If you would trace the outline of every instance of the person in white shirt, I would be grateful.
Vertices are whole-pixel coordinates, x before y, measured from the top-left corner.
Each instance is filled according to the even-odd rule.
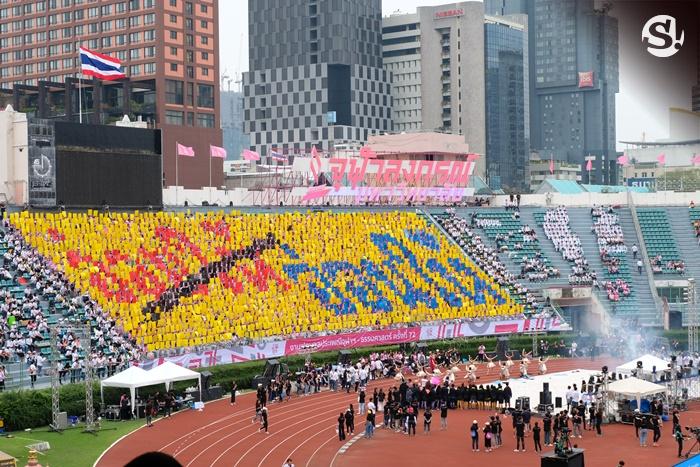
[[[291,458],[288,458],[284,464],[283,463],[282,467],[295,467],[294,463],[293,463]]]

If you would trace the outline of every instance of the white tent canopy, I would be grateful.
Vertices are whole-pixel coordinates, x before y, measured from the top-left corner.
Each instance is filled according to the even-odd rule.
[[[643,366],[642,369],[644,373],[651,373],[655,366],[658,373],[668,368],[669,362],[653,355],[649,354],[646,354],[617,367],[616,372],[625,374],[629,374],[637,369],[637,362],[641,361]]]
[[[643,397],[667,392],[667,388],[664,386],[640,379],[632,377],[628,378],[617,380],[608,385],[608,391],[611,392],[624,395],[637,400],[637,407],[640,407],[641,399]]]
[[[101,381],[101,391],[102,397],[104,387],[128,388],[130,391],[132,411],[134,410],[135,404],[135,394],[137,388],[150,385],[149,380],[148,372],[139,367],[131,366],[125,370]]]
[[[148,376],[148,385],[165,384],[167,390],[169,390],[172,382],[197,379],[201,389],[201,373],[196,372],[183,367],[171,362],[167,361],[162,364],[146,372]],[[200,392],[200,399],[201,397],[201,390]]]
[[[103,400],[103,391],[104,387],[128,388],[130,391],[132,412],[136,409],[135,401],[137,388],[161,384],[165,384],[167,392],[173,382],[197,379],[199,383],[200,391],[200,402],[201,400],[201,374],[168,361],[148,371],[136,366],[132,366],[121,372],[116,374],[111,377],[101,381],[101,395]]]

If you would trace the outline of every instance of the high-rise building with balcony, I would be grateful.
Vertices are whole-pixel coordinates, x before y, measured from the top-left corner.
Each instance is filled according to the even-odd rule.
[[[12,104],[15,109],[36,117],[98,123],[111,123],[127,115],[134,119],[140,118],[163,130],[163,173],[165,185],[197,188],[209,185],[209,144],[222,145],[220,121],[218,0],[0,0],[0,105]],[[110,82],[79,78],[80,64],[78,50],[81,46],[119,59],[127,76],[125,80]],[[196,158],[179,158],[178,177],[176,181],[176,142],[195,148]],[[223,182],[222,161],[216,158],[212,163],[212,185],[221,186]]]
[[[340,144],[364,143],[369,135],[392,130],[390,84],[389,75],[382,67],[381,36],[381,0],[257,0],[248,2],[249,16],[249,72],[243,76],[244,92],[245,132],[250,135],[250,146],[264,156],[272,149],[289,154],[309,152],[312,145],[325,149]]]

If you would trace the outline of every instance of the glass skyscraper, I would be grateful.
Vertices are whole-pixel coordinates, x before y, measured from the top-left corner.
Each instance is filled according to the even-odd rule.
[[[502,189],[508,193],[529,191],[528,161],[529,157],[529,120],[527,54],[527,34],[523,25],[505,18],[495,18],[487,16],[484,31],[485,58],[486,118],[486,128],[487,178],[491,189]]]

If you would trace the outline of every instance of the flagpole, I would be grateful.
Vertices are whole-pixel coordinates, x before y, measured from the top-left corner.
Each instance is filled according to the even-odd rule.
[[[212,152],[211,145],[210,146],[209,169],[209,200],[210,206],[212,203],[212,165],[211,161],[212,157],[211,152]]]
[[[82,124],[82,87],[81,83],[82,79],[82,72],[77,75],[79,75],[78,80],[79,101],[79,123]]]
[[[176,162],[175,166],[176,172],[176,179],[175,188],[176,194],[175,192],[176,203],[176,207],[178,204],[179,180],[178,165],[178,161],[179,157],[178,152],[179,142],[176,141],[176,153],[175,151],[176,158]]]

